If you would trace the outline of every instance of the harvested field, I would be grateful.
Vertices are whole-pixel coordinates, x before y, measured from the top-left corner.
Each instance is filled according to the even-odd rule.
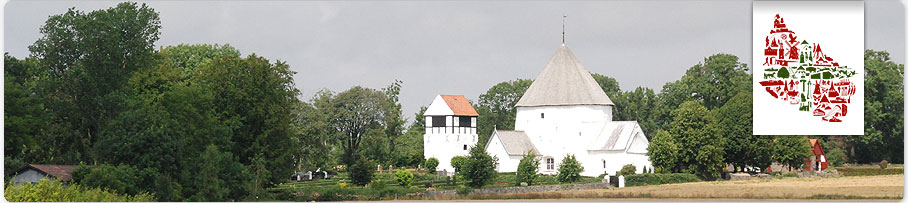
[[[821,200],[855,200],[868,199],[897,201],[904,196],[904,174],[895,175],[829,178],[751,180],[737,181],[722,181],[702,182],[609,189],[533,193],[498,195],[470,195],[467,199],[481,200],[504,199],[535,199],[543,201],[612,201],[616,199],[624,201],[636,199],[662,201],[681,201],[711,199],[716,201],[731,200],[804,200],[808,199]]]

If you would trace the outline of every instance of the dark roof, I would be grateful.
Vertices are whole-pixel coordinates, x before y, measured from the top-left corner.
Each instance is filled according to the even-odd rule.
[[[71,172],[79,165],[48,165],[32,164],[28,164],[20,169],[15,173],[19,173],[27,169],[31,168],[57,178],[62,181],[71,181],[72,177]]]

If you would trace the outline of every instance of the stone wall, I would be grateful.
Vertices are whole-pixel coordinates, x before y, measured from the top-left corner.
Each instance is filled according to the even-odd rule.
[[[524,193],[544,192],[559,191],[581,190],[610,188],[609,183],[589,183],[587,184],[556,185],[526,186],[528,187],[511,187],[491,188],[473,189],[470,194],[501,194]],[[424,193],[424,196],[434,197],[437,196],[442,196],[455,195],[457,191],[451,190],[446,190],[442,191],[431,191]]]

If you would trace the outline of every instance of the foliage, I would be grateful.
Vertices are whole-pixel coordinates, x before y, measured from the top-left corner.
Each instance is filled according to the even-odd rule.
[[[671,173],[667,174],[655,173],[646,173],[642,174],[633,174],[625,176],[626,186],[636,186],[653,185],[670,184],[701,181],[701,179],[695,175],[687,173]]]
[[[396,172],[395,173],[395,179],[399,185],[404,186],[409,186],[413,183],[414,177],[413,173],[409,171],[405,170],[400,170]]]
[[[888,160],[894,163],[903,163],[904,151],[904,121],[904,64],[898,64],[890,60],[889,53],[882,51],[866,50],[864,56],[865,81],[864,86],[864,135],[850,137],[846,140],[854,146],[854,163],[870,163],[882,160]]]
[[[724,147],[725,141],[723,136],[719,135],[714,118],[708,112],[706,108],[696,101],[689,101],[682,104],[680,108],[672,111],[673,118],[668,130],[658,132],[650,149],[654,151],[649,152],[654,165],[670,172],[689,172],[707,180],[712,180],[719,177],[719,173],[725,167],[724,160]]]
[[[436,170],[436,168],[439,164],[439,160],[433,156],[425,161],[425,166],[429,172],[435,172]]]
[[[22,185],[6,185],[4,193],[5,200],[16,202],[128,202],[149,202],[156,201],[152,196],[146,193],[142,193],[134,195],[122,195],[99,188],[86,188],[76,184],[65,185],[59,181],[54,179],[41,179],[41,181],[34,183],[26,183]]]
[[[497,175],[497,171],[495,169],[498,162],[497,158],[491,156],[481,147],[474,146],[470,150],[466,162],[462,164],[463,170],[461,173],[467,181],[467,185],[472,188],[480,188],[492,180]]]
[[[614,120],[633,120],[638,122],[647,139],[651,140],[657,131],[662,128],[662,123],[665,119],[660,117],[666,109],[662,107],[663,103],[660,94],[655,93],[652,89],[644,87],[638,87],[632,91],[622,92],[618,92],[608,95],[616,105],[613,108]],[[599,74],[594,74],[594,77]]]
[[[452,167],[455,169],[455,172],[460,173],[461,173],[462,169],[465,169],[465,167],[468,161],[469,161],[468,157],[462,156],[455,156],[453,157],[452,157],[450,162]]]
[[[475,105],[475,109],[480,116],[477,121],[478,141],[479,145],[485,145],[490,137],[494,129],[511,130],[514,128],[516,116],[516,104],[534,80],[519,79],[510,81],[498,83],[479,96],[479,101]]]
[[[530,151],[523,156],[519,162],[516,174],[516,179],[515,183],[519,184],[524,183],[528,185],[533,185],[536,181],[539,175],[538,173],[539,163],[540,160],[534,152]]]
[[[352,183],[356,185],[363,186],[371,182],[375,171],[375,164],[367,159],[361,159],[356,161],[351,165],[349,169],[351,176]]]
[[[50,133],[66,133],[48,147],[60,150],[52,155],[64,162],[76,162],[82,160],[92,160],[88,152],[97,139],[104,122],[117,114],[120,109],[118,91],[122,89],[129,76],[139,69],[150,67],[153,62],[154,44],[159,38],[160,22],[158,15],[152,8],[131,2],[123,2],[115,7],[86,13],[72,8],[63,14],[50,16],[40,30],[41,36],[29,49],[31,53],[49,73],[44,83],[42,92],[48,108],[53,114],[52,124],[62,128],[54,127]]]
[[[657,173],[668,173],[678,171],[680,171],[679,148],[675,136],[669,133],[665,130],[659,130],[654,137],[647,149],[647,155],[655,168]]]
[[[356,86],[333,97],[331,101],[331,105],[328,110],[330,116],[329,120],[335,130],[343,135],[343,141],[341,147],[344,152],[343,161],[348,165],[354,165],[353,161],[358,160],[357,156],[360,144],[369,134],[370,130],[377,130],[381,129],[386,114],[385,109],[386,96],[383,92],[368,88]]]
[[[844,149],[837,147],[831,147],[833,148],[826,153],[827,160],[831,166],[841,166],[846,163],[847,159],[847,157]]]
[[[718,123],[717,127],[719,134],[725,135],[726,139],[725,150],[725,161],[734,165],[734,172],[737,172],[739,168],[742,170],[748,166],[760,168],[764,171],[772,164],[772,153],[766,153],[771,151],[772,136],[757,136],[753,135],[752,100],[752,95],[751,91],[741,91],[718,109],[713,110],[712,113]]]
[[[882,169],[886,169],[888,167],[889,163],[887,160],[882,160],[879,164],[880,168]]]
[[[562,183],[572,183],[577,181],[581,178],[580,173],[584,171],[584,167],[579,163],[574,155],[570,154],[565,156],[559,165],[558,168],[557,180]]]
[[[888,168],[884,169],[876,167],[877,168],[863,167],[836,167],[835,169],[841,174],[845,176],[870,176],[883,175],[904,174],[904,168]]]
[[[793,167],[797,167],[803,164],[805,158],[810,157],[812,148],[806,136],[776,136],[773,146],[773,156],[775,161],[789,166],[789,168]]]
[[[636,166],[635,166],[632,164],[628,164],[626,165],[625,165],[618,171],[616,175],[620,176],[624,175],[624,176],[636,174]]]

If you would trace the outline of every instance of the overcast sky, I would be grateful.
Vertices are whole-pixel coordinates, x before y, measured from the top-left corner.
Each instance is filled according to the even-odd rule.
[[[751,65],[751,1],[589,1],[571,2],[517,1],[495,2],[316,2],[276,1],[202,2],[156,1],[146,3],[159,12],[163,28],[157,46],[169,46],[183,43],[229,44],[239,49],[244,55],[255,53],[270,59],[287,61],[297,73],[294,78],[306,101],[319,89],[325,88],[338,92],[357,85],[378,89],[386,86],[396,79],[402,80],[401,100],[406,116],[410,118],[422,106],[427,106],[437,94],[461,94],[474,101],[491,86],[503,81],[535,78],[561,43],[562,14],[566,14],[566,42],[589,71],[616,78],[623,91],[643,86],[659,91],[665,83],[679,79],[687,68],[716,53],[727,53],[739,56],[743,62]],[[38,29],[49,16],[62,13],[71,7],[85,11],[112,7],[118,3],[113,1],[72,2],[68,1],[20,1],[7,2],[4,12],[4,51],[18,58],[29,56],[27,47],[40,37]],[[897,0],[868,0],[865,4],[865,48],[888,51],[895,62],[905,63],[904,8]]]

